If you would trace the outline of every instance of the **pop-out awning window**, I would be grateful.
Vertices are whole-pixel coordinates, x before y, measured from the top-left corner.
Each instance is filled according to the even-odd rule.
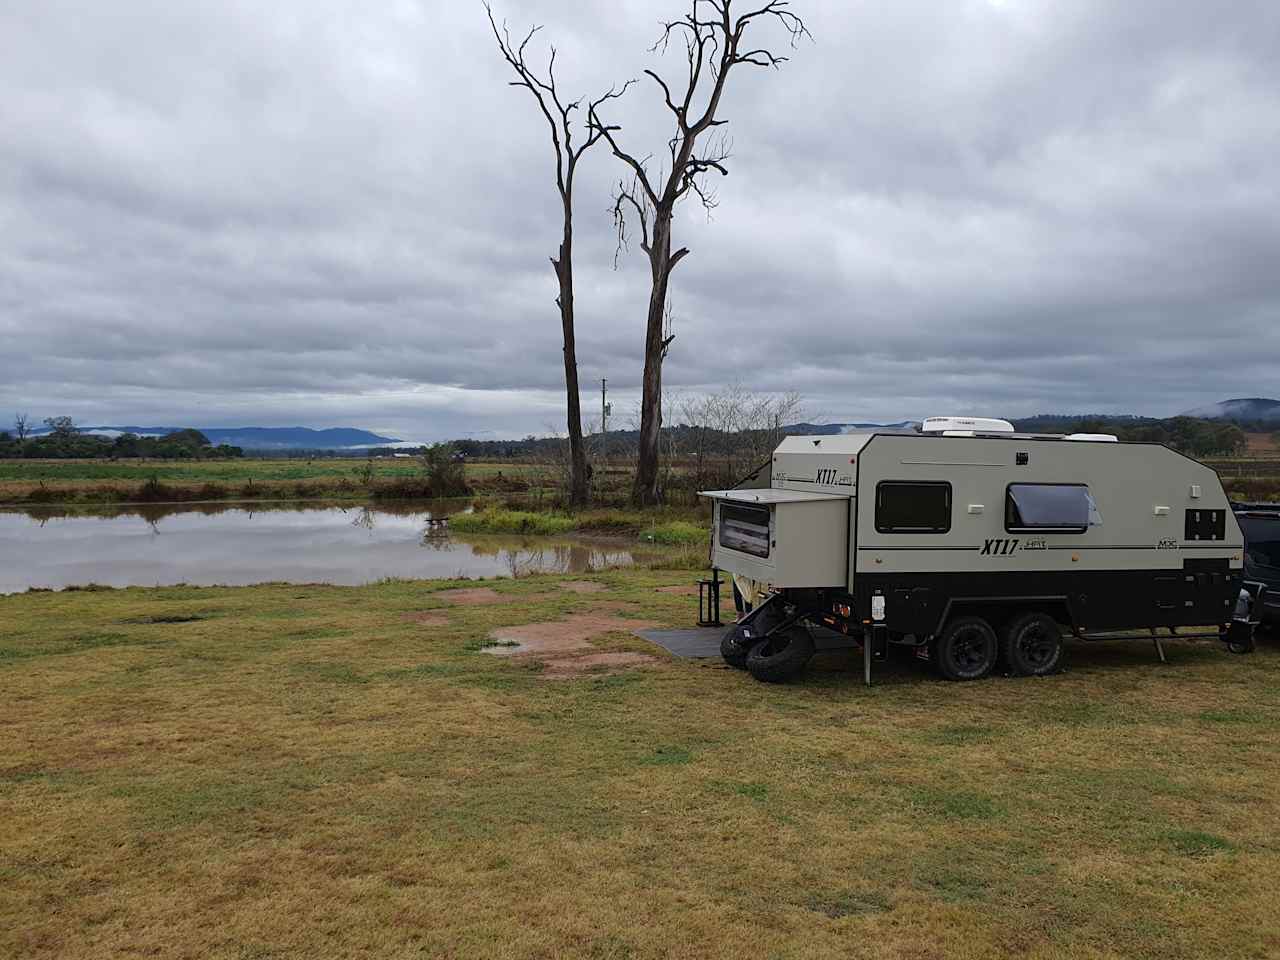
[[[1101,525],[1102,519],[1097,507],[1086,485],[1072,484],[1010,484],[1006,498],[1006,530],[1011,531],[1070,532],[1083,533],[1091,526]]]

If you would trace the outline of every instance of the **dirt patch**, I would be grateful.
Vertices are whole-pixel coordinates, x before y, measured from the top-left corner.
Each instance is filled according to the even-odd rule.
[[[429,626],[446,626],[449,622],[449,618],[445,613],[438,611],[421,611],[404,614],[402,619],[407,621]]]
[[[576,580],[562,582],[558,584],[560,588],[573,593],[582,594],[598,594],[608,591],[607,585],[594,581],[586,581]]]
[[[698,588],[693,585],[675,585],[655,588],[655,592],[672,595],[685,596],[694,596],[698,594]]]
[[[574,614],[562,620],[505,627],[494,631],[489,635],[497,645],[485,648],[485,652],[499,656],[539,660],[544,663],[543,677],[547,679],[565,679],[591,673],[611,672],[609,668],[619,668],[657,662],[655,658],[644,654],[627,652],[599,652],[589,643],[593,639],[613,632],[628,632],[653,626],[651,622],[628,619],[603,613]]]
[[[540,677],[549,680],[572,679],[587,675],[607,675],[628,667],[648,666],[657,662],[655,658],[644,654],[632,652],[606,652],[548,661]]]
[[[462,606],[473,606],[490,605],[514,601],[517,597],[504,595],[490,588],[466,588],[448,590],[436,593],[435,597],[450,603]]]

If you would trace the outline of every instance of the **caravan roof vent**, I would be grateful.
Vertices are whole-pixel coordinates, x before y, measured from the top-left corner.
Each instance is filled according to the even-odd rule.
[[[1065,440],[1096,442],[1118,442],[1118,437],[1114,435],[1095,433],[1074,433],[1064,436]]]
[[[942,434],[970,436],[976,434],[1005,433],[1015,433],[1012,423],[1004,420],[985,418],[951,417],[932,417],[924,420],[920,432],[928,434]]]

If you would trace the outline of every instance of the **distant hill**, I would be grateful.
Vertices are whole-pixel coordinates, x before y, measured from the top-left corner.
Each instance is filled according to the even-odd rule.
[[[316,429],[301,427],[283,427],[275,428],[253,427],[220,428],[215,427],[198,427],[213,445],[226,444],[256,451],[287,450],[336,450],[398,444],[401,440],[354,428],[340,428]],[[131,432],[141,436],[162,436],[185,428],[179,427],[127,426],[87,426],[79,428],[81,432],[112,436]],[[31,431],[33,436],[49,433],[46,427]]]
[[[1180,415],[1205,419],[1224,419],[1236,422],[1280,421],[1280,400],[1261,398],[1243,398],[1228,400],[1188,411]]]
[[[822,424],[802,423],[790,425],[783,428],[785,435],[838,435],[871,431],[886,432],[902,431],[907,432],[914,432],[914,428],[918,425],[918,421],[902,421],[895,423],[838,423]]]

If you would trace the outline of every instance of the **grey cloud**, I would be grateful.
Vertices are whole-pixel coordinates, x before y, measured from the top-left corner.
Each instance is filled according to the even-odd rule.
[[[511,89],[478,6],[339,0],[91,4],[51,0],[0,10],[0,406],[112,420],[369,426],[422,440],[465,433],[520,435],[560,426],[562,368],[550,256],[559,236],[545,130],[523,91]],[[1280,8],[1262,0],[1228,5],[1027,0],[847,5],[833,0],[795,0],[815,34],[781,70],[739,73],[724,106],[734,153],[713,216],[686,205],[676,228],[691,251],[672,288],[677,337],[666,371],[673,393],[715,389],[735,378],[762,389],[799,390],[828,419],[894,419],[951,411],[1012,415],[1054,410],[1168,413],[1226,397],[1280,392],[1280,171]],[[634,248],[615,261],[608,195],[622,168],[597,150],[579,180],[577,236],[579,354],[584,385],[607,375],[623,410],[633,403],[640,371],[646,264]],[[670,75],[679,62],[647,54],[661,9],[654,5],[513,0],[496,5],[515,28],[539,21],[559,47],[563,82],[574,91],[600,91],[656,62]],[[661,155],[666,129],[651,90],[641,85],[613,110],[629,146]]]

